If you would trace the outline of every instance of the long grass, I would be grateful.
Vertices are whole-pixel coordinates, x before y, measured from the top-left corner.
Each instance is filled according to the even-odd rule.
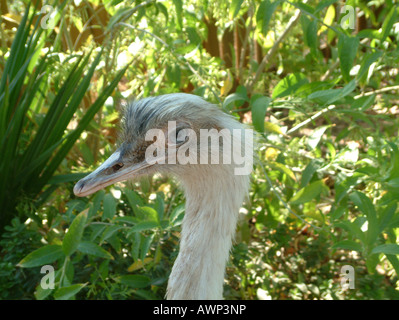
[[[87,109],[74,130],[67,130],[68,125],[74,117],[89,87],[94,74],[103,54],[103,49],[96,53],[92,60],[93,52],[76,56],[76,60],[53,98],[49,99],[45,94],[49,89],[49,74],[54,68],[50,49],[46,54],[42,53],[43,44],[50,31],[40,26],[40,14],[33,25],[34,18],[37,14],[35,9],[28,6],[16,33],[0,81],[0,209],[0,230],[7,225],[15,214],[15,207],[20,197],[27,197],[38,200],[36,204],[42,203],[56,187],[60,179],[52,179],[57,169],[76,141],[111,94],[124,73],[125,69],[119,71],[113,81],[105,86],[94,103]],[[40,121],[30,115],[31,110],[47,110]],[[49,182],[53,185],[43,194],[43,190]],[[64,7],[60,6],[58,11],[62,12]]]

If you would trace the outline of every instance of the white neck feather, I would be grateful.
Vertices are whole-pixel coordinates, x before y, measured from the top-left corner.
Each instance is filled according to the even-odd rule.
[[[226,264],[235,232],[239,209],[248,190],[249,180],[248,175],[242,176],[234,175],[233,166],[219,165],[199,165],[192,170],[192,174],[180,176],[186,195],[186,211],[182,226],[182,231],[180,245],[180,251],[172,270],[169,280],[167,292],[167,299],[222,299],[224,276]]]

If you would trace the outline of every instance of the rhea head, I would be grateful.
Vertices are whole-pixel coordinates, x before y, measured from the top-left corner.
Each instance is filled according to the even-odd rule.
[[[83,197],[89,195],[114,183],[126,180],[130,180],[143,175],[150,175],[156,172],[173,174],[183,178],[194,173],[200,164],[191,164],[197,161],[184,164],[167,161],[172,155],[176,155],[179,151],[196,150],[194,157],[199,157],[201,153],[200,139],[187,139],[190,135],[186,132],[191,132],[199,137],[201,129],[216,130],[227,129],[231,131],[235,129],[243,130],[242,125],[232,117],[224,113],[216,106],[209,103],[197,96],[189,94],[177,93],[142,99],[134,102],[126,107],[122,123],[119,148],[101,165],[94,171],[77,183],[74,188],[75,195]],[[157,155],[151,152],[152,161],[148,160],[148,150],[160,137],[148,140],[148,133],[152,131],[156,131],[166,136],[165,147],[165,153]]]

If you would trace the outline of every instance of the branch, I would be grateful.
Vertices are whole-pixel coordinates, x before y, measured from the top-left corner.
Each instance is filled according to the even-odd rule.
[[[278,49],[280,44],[286,37],[291,30],[295,25],[299,19],[301,14],[301,10],[297,9],[294,15],[290,20],[285,30],[280,36],[274,44],[272,48],[268,51],[267,55],[265,56],[260,64],[256,73],[251,83],[249,77],[247,81],[246,81],[245,85],[247,89],[248,92],[251,92],[254,86],[263,72],[270,59]]]
[[[380,89],[368,92],[363,93],[354,97],[354,99],[358,99],[365,96],[371,96],[369,95],[377,94],[389,91],[398,90],[399,90],[399,85],[397,86],[387,87]]]
[[[243,72],[243,68],[246,55],[246,48],[248,44],[248,40],[252,24],[253,13],[251,9],[249,11],[249,23],[247,29],[246,27],[246,32],[242,47],[241,49],[239,66],[238,73],[239,80],[240,79],[242,79]],[[244,22],[244,27],[245,25],[245,20]]]
[[[115,25],[122,25],[129,28],[143,32],[151,36],[158,41],[168,48],[173,56],[181,60],[183,60],[186,65],[195,76],[209,89],[219,102],[221,105],[221,101],[220,98],[212,88],[212,86],[204,79],[201,76],[198,72],[183,55],[178,54],[175,52],[173,47],[169,45],[163,40],[159,37],[153,33],[147,30],[135,27],[127,23],[123,22],[119,22],[119,23]]]
[[[321,110],[315,114],[311,117],[304,121],[299,124],[291,129],[287,131],[287,134],[291,134],[319,117],[325,113],[336,108],[336,106],[335,105],[331,105]],[[399,85],[397,86],[388,87],[368,92],[363,93],[354,97],[355,100],[365,96],[370,96],[374,94],[377,94],[389,91],[398,90],[399,90]]]
[[[292,133],[316,119],[325,113],[336,108],[336,106],[335,105],[331,105],[321,110],[315,114],[313,116],[302,122],[296,126],[287,131],[287,135]]]

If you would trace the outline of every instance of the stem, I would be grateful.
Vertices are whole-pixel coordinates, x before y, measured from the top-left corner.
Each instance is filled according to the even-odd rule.
[[[311,117],[304,121],[299,124],[291,129],[287,131],[287,135],[292,133],[296,131],[302,127],[306,125],[312,121],[316,119],[325,113],[336,108],[336,106],[335,105],[331,105],[321,110],[315,114]]]
[[[286,28],[274,44],[273,46],[264,57],[262,60],[254,77],[251,82],[250,78],[246,81],[245,85],[247,89],[247,92],[251,92],[254,86],[259,79],[269,61],[271,57],[275,54],[279,47],[281,42],[286,38],[288,34],[292,29],[295,25],[299,19],[301,14],[301,10],[297,9],[295,12],[294,16],[290,19]]]
[[[399,85],[395,86],[387,87],[380,89],[368,92],[361,93],[361,94],[354,97],[354,99],[358,99],[365,96],[369,96],[375,94],[377,94],[389,91],[398,90],[399,90]]]
[[[180,55],[175,53],[173,47],[169,46],[166,42],[156,35],[155,34],[144,29],[138,28],[126,23],[122,22],[119,23],[115,25],[122,25],[132,29],[140,31],[148,34],[160,42],[166,47],[170,50],[171,54],[177,58],[178,58],[177,61],[182,60],[184,61],[186,65],[191,71],[204,85],[208,87],[208,88],[216,98],[217,99],[219,103],[221,103],[221,99],[220,98],[208,83],[205,79],[203,79],[197,71],[188,61],[184,56],[185,55]]]
[[[244,62],[246,54],[245,56],[246,49],[248,42],[249,35],[252,25],[252,20],[253,14],[252,10],[249,10],[249,23],[247,29],[246,27],[246,31],[243,43],[241,50],[241,54],[240,59],[238,73],[239,79],[242,79]],[[245,26],[245,22],[244,20],[244,24]]]

